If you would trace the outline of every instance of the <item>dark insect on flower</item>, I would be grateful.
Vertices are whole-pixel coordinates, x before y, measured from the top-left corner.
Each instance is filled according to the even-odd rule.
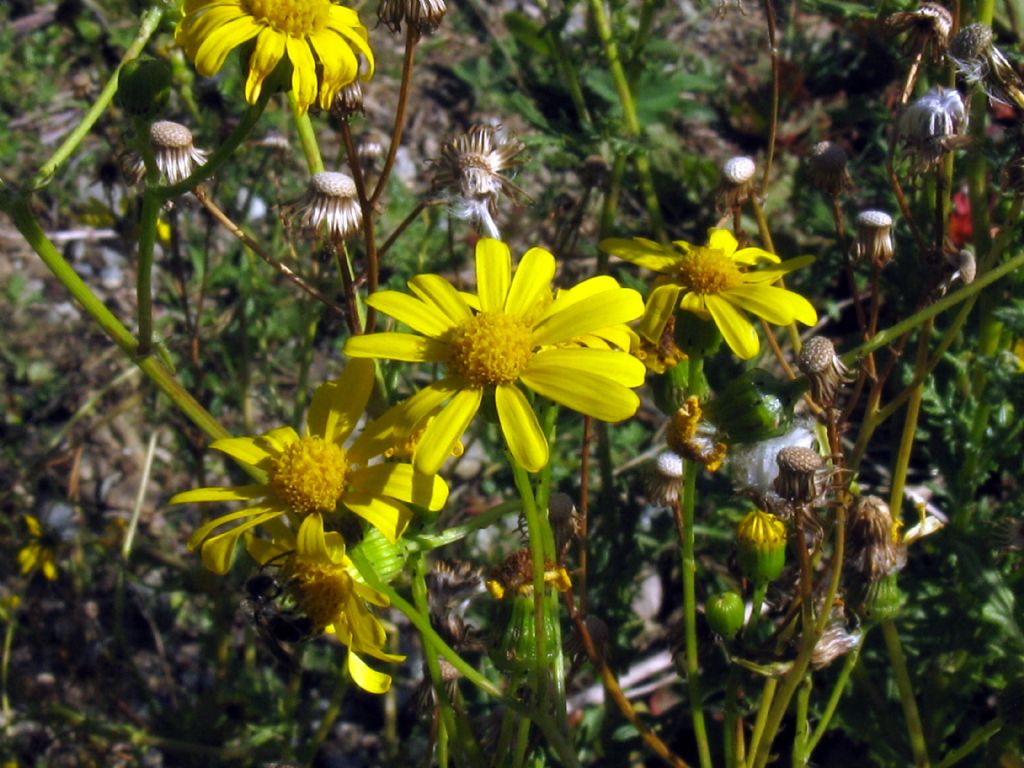
[[[313,623],[311,619],[298,613],[287,605],[286,589],[275,576],[262,570],[246,582],[247,603],[252,615],[253,623],[268,649],[287,671],[294,672],[297,668],[293,653],[284,647],[283,643],[293,644],[310,639],[315,633]]]

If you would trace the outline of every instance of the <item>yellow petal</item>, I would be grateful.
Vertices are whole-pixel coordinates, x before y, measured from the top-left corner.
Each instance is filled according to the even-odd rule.
[[[476,243],[475,256],[477,287],[481,310],[488,312],[495,312],[503,310],[511,281],[511,254],[507,245],[502,241],[490,238],[482,238]]]
[[[280,512],[268,512],[244,523],[226,532],[207,539],[203,544],[201,552],[201,557],[204,567],[219,575],[226,574],[231,568],[238,539],[245,532],[280,514]]]
[[[334,30],[326,29],[309,35],[308,39],[323,69],[323,73],[319,101],[322,109],[329,111],[338,92],[357,78],[358,72],[358,62],[350,47]]]
[[[308,42],[304,39],[298,39],[288,36],[286,40],[287,54],[293,66],[292,77],[292,89],[295,99],[295,107],[299,115],[303,115],[316,100],[319,88],[316,64]]]
[[[471,388],[458,391],[429,424],[418,444],[413,460],[415,468],[423,474],[432,475],[438,472],[478,411],[482,399],[483,389]]]
[[[631,389],[605,376],[584,370],[568,370],[559,365],[540,364],[533,366],[521,375],[521,381],[539,394],[580,413],[607,421],[620,421],[634,415],[639,405],[639,398]],[[629,357],[643,369],[643,364],[624,353],[613,353]],[[580,350],[586,352],[597,352],[593,350]]]
[[[656,242],[642,238],[625,239],[617,238],[610,238],[600,242],[599,247],[604,251],[627,261],[657,272],[669,272],[679,263],[680,256]]]
[[[443,362],[448,358],[449,346],[436,340],[412,334],[393,332],[385,332],[351,337],[345,342],[344,353],[351,357],[362,357],[379,358],[412,362]]]
[[[744,360],[752,358],[759,352],[759,341],[755,330],[749,319],[724,298],[713,294],[709,294],[704,297],[705,305],[727,344],[738,357]]]
[[[391,676],[374,670],[361,660],[354,651],[349,650],[348,654],[347,669],[353,681],[361,688],[371,693],[382,694],[388,691],[392,680]]]
[[[257,438],[247,437],[218,439],[210,445],[211,449],[219,451],[242,463],[252,466],[260,466],[266,461],[272,458],[272,454],[268,452],[266,448],[257,442]]]
[[[815,261],[815,257],[809,255],[783,261],[772,267],[759,269],[743,273],[743,282],[748,284],[765,283],[772,283],[792,271],[807,266]]]
[[[314,393],[307,417],[307,434],[318,436],[329,442],[343,442],[356,426],[364,412],[375,382],[375,363],[371,360],[357,359],[351,361],[337,379],[322,384]]]
[[[255,439],[268,450],[277,456],[291,445],[300,440],[299,436],[295,429],[289,426],[283,426],[269,431]]]
[[[396,291],[377,291],[368,298],[366,303],[404,324],[417,333],[436,339],[441,337],[457,325],[436,307],[407,294]]]
[[[349,485],[352,489],[369,494],[388,496],[435,511],[441,509],[447,500],[448,490],[446,483],[435,475],[428,475],[415,471],[411,464],[400,463],[374,464],[354,471],[349,476]]]
[[[636,330],[640,336],[655,344],[660,344],[662,335],[667,324],[674,315],[684,289],[675,283],[669,283],[657,287],[651,292],[647,300],[642,318]]]
[[[708,248],[721,251],[727,257],[732,255],[738,249],[738,242],[735,237],[730,231],[723,229],[709,229]]]
[[[263,82],[274,70],[285,54],[287,38],[272,28],[264,27],[257,38],[256,44],[248,63],[248,73],[245,86],[245,97],[248,103],[255,104],[261,95]]]
[[[437,308],[455,325],[460,324],[472,317],[472,312],[470,307],[448,280],[438,275],[430,274],[422,274],[414,277],[407,282],[408,286],[413,293],[421,299]]]
[[[775,263],[779,263],[780,259],[777,255],[763,249],[754,247],[749,247],[740,250],[733,254],[732,258],[735,262],[745,264],[756,265],[763,261]]]
[[[407,527],[413,516],[412,510],[400,502],[390,498],[354,491],[349,491],[342,500],[343,505],[352,512],[361,517],[378,530],[389,542],[394,543],[400,537]]]
[[[168,504],[175,505],[189,503],[235,501],[248,501],[260,497],[265,496],[270,492],[266,484],[251,484],[245,486],[211,487],[198,488],[176,494],[169,500]]]
[[[459,389],[448,380],[442,379],[421,390],[411,397],[394,406],[377,419],[366,425],[349,449],[348,454],[352,462],[365,463],[375,456],[380,455],[415,431],[423,420],[437,409]]]
[[[515,316],[521,316],[532,310],[539,302],[548,300],[551,295],[551,283],[555,274],[556,264],[552,253],[540,248],[531,248],[523,255],[513,278],[504,307],[507,314]]]
[[[282,515],[285,509],[270,505],[265,505],[256,507],[251,507],[225,514],[214,519],[202,525],[191,534],[188,543],[189,550],[194,550],[215,529],[225,524],[244,518],[253,518],[267,515],[272,516]]]
[[[548,443],[533,409],[519,388],[515,384],[497,385],[495,392],[495,402],[500,424],[510,451],[518,463],[529,472],[538,472],[548,463],[549,455]]]
[[[590,296],[567,307],[562,311],[548,316],[533,329],[532,342],[536,345],[556,344],[610,325],[628,322],[638,318],[644,314],[644,302],[639,293],[633,289],[619,288]]]
[[[326,544],[322,518],[320,514],[309,514],[302,521],[296,539],[296,551],[299,556],[320,560],[330,560]]]
[[[247,15],[239,15],[239,8],[214,8],[209,11],[184,33],[186,50],[191,56],[198,72],[205,77],[211,77],[220,71],[228,54],[238,46],[256,36],[261,28]]]
[[[643,363],[633,356],[623,351],[566,347],[546,349],[538,352],[530,362],[524,374],[539,370],[556,371],[560,369],[568,376],[577,371],[598,376],[626,387],[639,387],[645,382],[646,368]]]
[[[806,325],[814,325],[817,321],[817,314],[814,308],[808,301],[798,294],[778,287],[765,285],[744,285],[731,288],[722,296],[733,304],[774,324],[783,325],[798,320]]]

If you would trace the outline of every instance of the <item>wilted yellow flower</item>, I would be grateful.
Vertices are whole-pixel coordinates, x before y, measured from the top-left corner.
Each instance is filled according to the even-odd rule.
[[[330,518],[340,510],[349,510],[380,530],[392,542],[404,531],[412,515],[407,503],[438,511],[444,504],[449,490],[442,479],[418,472],[408,463],[371,463],[378,455],[375,444],[364,434],[357,437],[347,449],[343,445],[360,420],[374,385],[373,361],[353,361],[337,380],[325,383],[315,391],[307,417],[306,436],[301,436],[291,427],[278,428],[258,437],[229,438],[215,441],[210,447],[266,474],[268,480],[243,486],[199,488],[181,493],[170,499],[172,504],[219,501],[247,501],[253,505],[219,517],[199,527],[190,538],[190,547],[202,546],[203,565],[220,574],[230,569],[237,538],[249,530],[287,514],[296,525],[309,516]],[[240,525],[212,536],[214,529],[238,520],[245,520]]]
[[[183,17],[176,28],[176,39],[202,75],[209,78],[220,70],[228,54],[237,47],[255,38],[255,45],[248,61],[245,97],[250,104],[256,104],[265,81],[285,56],[292,65],[291,85],[299,111],[303,113],[317,100],[323,110],[329,110],[337,93],[359,75],[359,53],[367,62],[366,78],[373,74],[374,58],[368,42],[368,33],[355,11],[325,0],[186,0],[182,8]]]
[[[727,230],[711,229],[707,246],[697,246],[684,241],[675,241],[672,248],[644,238],[623,239],[613,238],[600,242],[602,250],[643,267],[662,273],[649,297],[639,332],[647,340],[657,343],[662,337],[663,330],[678,308],[714,321],[729,347],[742,359],[754,358],[759,349],[759,340],[753,325],[745,313],[749,312],[775,324],[787,324],[797,321],[809,325],[817,323],[817,314],[812,305],[799,294],[771,285],[788,272],[811,263],[810,256],[780,262],[776,255],[757,247],[738,249],[737,239]],[[774,263],[773,267],[748,271],[743,270],[763,262]]]
[[[512,455],[528,471],[538,471],[548,463],[549,447],[536,415],[521,386],[578,412],[607,421],[619,421],[634,415],[640,400],[631,388],[642,385],[646,368],[626,351],[597,346],[600,339],[626,335],[614,333],[612,328],[640,316],[643,302],[638,292],[623,288],[609,278],[586,282],[553,298],[551,284],[556,265],[553,255],[537,247],[525,253],[513,277],[510,250],[502,241],[484,238],[476,246],[477,295],[463,295],[443,276],[427,274],[413,277],[408,284],[414,296],[395,291],[379,291],[368,298],[368,304],[409,326],[416,334],[393,332],[351,337],[344,348],[349,356],[445,364],[446,375],[383,416],[380,421],[405,434],[417,430],[425,418],[436,414],[419,440],[412,463],[420,472],[436,473],[478,411],[486,393],[493,393],[500,425]]]
[[[372,693],[385,693],[390,687],[391,677],[370,667],[360,658],[360,654],[390,662],[403,661],[405,656],[388,653],[384,649],[387,639],[384,627],[371,611],[370,605],[386,607],[389,603],[386,597],[363,582],[353,563],[346,554],[344,539],[336,532],[324,532],[321,516],[311,515],[302,520],[297,536],[287,536],[275,541],[250,538],[247,542],[247,550],[262,566],[273,565],[279,568],[281,579],[295,603],[296,610],[309,619],[314,632],[332,634],[349,649],[347,666],[354,683]]]
[[[51,544],[44,534],[42,526],[37,517],[26,514],[22,516],[29,535],[29,542],[16,554],[22,575],[29,575],[39,570],[47,580],[52,581],[57,578],[57,570],[54,560],[54,552]]]

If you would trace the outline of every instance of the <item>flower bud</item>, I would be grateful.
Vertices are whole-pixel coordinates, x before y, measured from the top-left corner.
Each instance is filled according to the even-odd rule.
[[[783,434],[788,428],[792,420],[792,407],[800,393],[797,387],[787,382],[782,382],[766,371],[752,368],[734,379],[707,405],[707,417],[727,436],[730,443],[744,443],[755,442]]]
[[[904,600],[904,596],[898,585],[898,574],[894,572],[876,581],[864,582],[852,591],[854,609],[863,621],[882,621],[895,618],[901,610]]]
[[[785,567],[786,535],[785,523],[773,514],[756,509],[746,515],[740,522],[737,529],[738,560],[742,573],[756,584],[765,584],[777,578]]]
[[[406,559],[406,553],[404,547],[397,542],[389,542],[385,536],[374,526],[368,526],[363,538],[352,550],[362,553],[373,566],[376,573],[385,583],[389,583],[403,570]]]
[[[732,639],[743,626],[745,611],[744,601],[740,595],[734,592],[726,592],[716,595],[708,600],[705,607],[705,612],[709,625],[714,632],[726,639]]]
[[[169,96],[172,77],[171,67],[167,61],[148,57],[140,57],[124,64],[119,74],[116,101],[129,115],[144,119],[151,119],[162,112],[166,106]]]
[[[538,663],[544,667],[553,665],[561,650],[554,641],[558,631],[558,609],[557,598],[551,595],[541,598],[547,602],[544,612],[545,657],[538,661],[537,652],[534,596],[518,594],[504,605],[508,608],[504,616],[504,624],[501,617],[495,625],[501,628],[495,641],[489,649],[489,654],[496,667],[506,672],[523,672],[537,668]]]

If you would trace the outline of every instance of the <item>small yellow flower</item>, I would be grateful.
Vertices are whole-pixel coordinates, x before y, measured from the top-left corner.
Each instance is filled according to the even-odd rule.
[[[40,571],[47,580],[52,581],[57,578],[58,573],[54,560],[54,552],[49,537],[45,535],[40,522],[35,516],[26,514],[22,516],[29,535],[29,542],[18,552],[17,557],[22,575],[30,575],[36,571]]]
[[[485,393],[493,393],[500,426],[512,455],[526,470],[536,472],[548,463],[549,447],[536,415],[521,387],[579,412],[605,421],[619,421],[634,415],[640,400],[631,389],[644,383],[645,366],[623,350],[608,348],[608,338],[628,338],[614,328],[640,316],[643,302],[638,292],[620,287],[611,277],[584,283],[553,298],[551,283],[557,266],[549,251],[533,247],[523,257],[513,277],[510,249],[501,241],[484,238],[476,246],[477,295],[465,296],[442,276],[427,274],[413,277],[408,284],[414,296],[395,291],[378,291],[367,300],[369,305],[399,320],[418,333],[389,332],[352,337],[345,344],[346,355],[443,364],[447,374],[383,416],[379,422],[400,435],[417,430],[425,418],[435,414],[418,443],[412,463],[421,473],[436,473],[479,410]]]
[[[185,0],[182,10],[183,16],[176,29],[176,39],[202,76],[211,77],[221,69],[228,54],[237,47],[255,38],[255,44],[248,62],[245,95],[247,102],[254,105],[260,96],[264,82],[285,56],[292,65],[292,88],[299,111],[303,113],[316,101],[325,110],[330,109],[336,94],[359,75],[359,54],[365,58],[368,66],[365,78],[373,74],[374,58],[368,42],[368,33],[355,11],[325,0]]]
[[[808,264],[812,259],[805,257],[781,262],[776,255],[755,247],[739,249],[737,239],[727,230],[711,229],[707,246],[697,246],[684,241],[675,241],[672,248],[644,238],[623,239],[613,238],[600,242],[602,250],[635,264],[662,273],[649,297],[639,333],[650,342],[658,343],[665,327],[678,308],[714,321],[729,347],[742,359],[754,358],[759,349],[758,335],[745,312],[749,312],[771,323],[783,325],[797,321],[814,326],[818,317],[812,305],[800,295],[771,284],[789,272]],[[757,266],[762,261],[777,265],[770,268],[746,271],[741,268]]]
[[[247,550],[263,566],[276,564],[298,611],[310,619],[314,632],[332,634],[349,649],[347,668],[354,682],[369,693],[384,693],[389,689],[392,679],[389,675],[372,669],[360,657],[360,653],[389,663],[403,661],[405,656],[388,653],[384,649],[387,639],[384,627],[371,611],[370,605],[386,607],[389,603],[386,597],[363,582],[353,563],[346,554],[344,539],[336,532],[324,532],[322,518],[314,515],[305,518],[299,528],[297,536],[286,536],[274,541],[251,538],[247,541]]]
[[[203,565],[218,574],[229,571],[238,537],[249,530],[287,514],[296,525],[309,516],[330,518],[339,510],[349,510],[380,530],[389,541],[397,540],[413,515],[407,503],[438,511],[445,503],[448,492],[446,484],[439,478],[417,472],[409,463],[371,463],[379,454],[366,434],[358,436],[347,449],[343,444],[359,422],[372,390],[375,375],[372,360],[351,362],[339,378],[321,385],[314,394],[307,417],[307,434],[301,437],[292,427],[282,427],[257,437],[229,438],[215,441],[210,447],[266,474],[267,481],[242,486],[201,488],[179,493],[171,499],[170,504],[219,501],[246,501],[255,505],[221,516],[199,527],[190,538],[190,547],[202,546]],[[243,518],[243,523],[223,533],[209,535],[217,528]]]

